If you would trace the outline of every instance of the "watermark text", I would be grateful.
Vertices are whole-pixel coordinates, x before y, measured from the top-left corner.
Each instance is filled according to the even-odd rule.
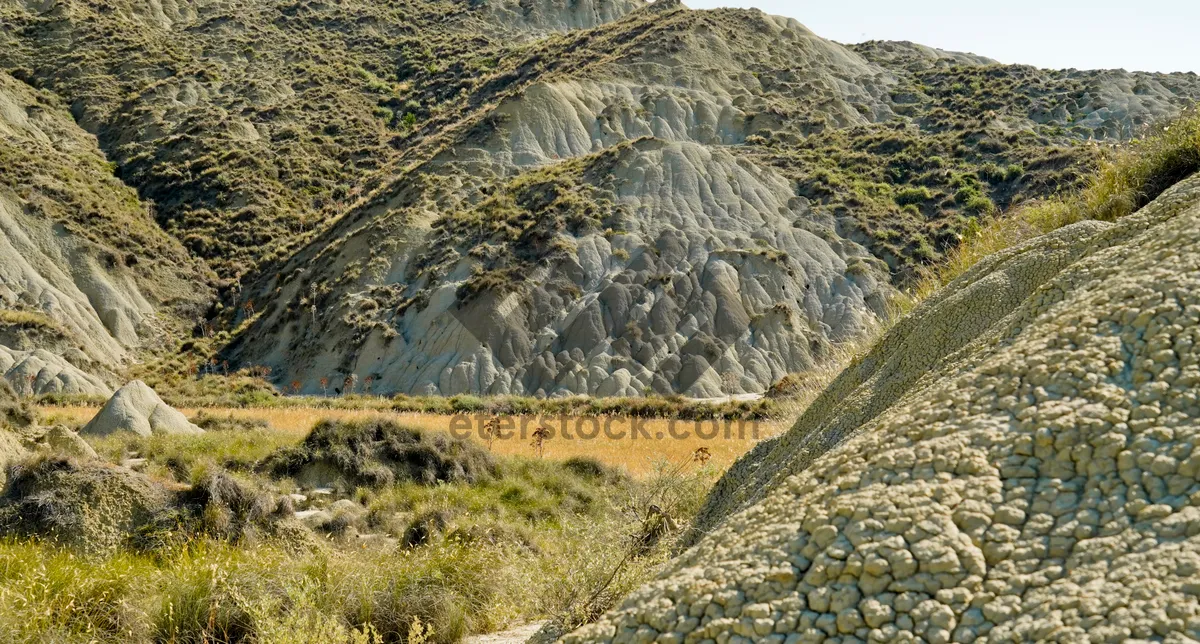
[[[760,436],[760,423],[754,420],[732,419],[689,420],[622,416],[567,416],[547,417],[474,414],[461,414],[450,417],[448,432],[458,439],[477,438],[484,441],[499,440],[528,440],[541,429],[544,441],[553,439],[586,441],[595,440],[622,441],[679,440],[683,441],[758,440]]]

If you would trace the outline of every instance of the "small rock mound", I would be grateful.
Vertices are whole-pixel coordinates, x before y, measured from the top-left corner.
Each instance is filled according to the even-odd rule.
[[[489,453],[475,444],[442,434],[426,433],[400,425],[390,420],[379,419],[363,422],[345,422],[321,421],[300,445],[279,450],[264,462],[263,468],[274,476],[292,477],[304,484],[320,487],[330,485],[352,488],[356,486],[381,487],[397,482],[408,481],[431,485],[441,482],[472,482],[496,475],[496,463]]]
[[[97,454],[94,448],[78,434],[67,427],[61,425],[57,425],[46,429],[37,442],[38,446],[44,448],[53,453],[80,458],[89,459],[97,459]]]
[[[144,475],[128,469],[92,461],[77,461],[60,457],[49,457],[13,467],[10,484],[0,502],[0,528],[4,533],[45,539],[88,553],[112,552],[127,542],[128,537],[166,511],[171,503],[171,492],[161,484]]]
[[[1074,237],[1050,236],[979,267],[912,314],[928,323],[923,334],[900,326],[807,413],[789,435],[754,454],[714,492],[699,540],[654,580],[598,621],[563,639],[569,644],[593,641],[693,643],[737,641],[840,642],[1193,641],[1200,639],[1200,446],[1200,176],[1176,186],[1138,214]]]
[[[88,554],[110,553],[124,547],[146,550],[199,535],[229,541],[243,541],[264,533],[294,544],[310,543],[313,538],[293,517],[291,504],[240,482],[222,470],[210,474],[191,486],[172,486],[130,469],[96,461],[53,456],[36,459],[12,468],[13,479],[0,500],[0,533],[45,539]]]
[[[0,379],[0,449],[0,467],[25,455],[28,449],[43,449],[72,456],[95,458],[97,454],[92,447],[75,432],[64,426],[38,427],[37,413],[32,406],[18,396],[5,380]],[[0,472],[0,483],[5,479]]]
[[[120,431],[130,431],[142,436],[149,436],[153,434],[198,434],[204,431],[189,421],[184,415],[168,405],[148,386],[138,379],[127,384],[115,393],[96,416],[79,431],[82,435],[104,436]]]

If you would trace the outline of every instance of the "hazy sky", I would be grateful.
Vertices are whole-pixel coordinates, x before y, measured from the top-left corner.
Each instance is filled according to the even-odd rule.
[[[821,36],[847,44],[875,39],[907,40],[944,49],[976,53],[1004,62],[1059,68],[1117,68],[1146,71],[1200,71],[1200,0],[996,0],[821,0],[817,2],[793,0],[683,0],[693,10],[722,6],[757,7],[768,13],[793,17]]]

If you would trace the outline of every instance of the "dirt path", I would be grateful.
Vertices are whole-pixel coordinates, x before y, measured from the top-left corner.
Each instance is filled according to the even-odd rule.
[[[463,640],[463,644],[523,644],[539,630],[545,624],[542,622],[537,622],[495,633],[468,637]]]

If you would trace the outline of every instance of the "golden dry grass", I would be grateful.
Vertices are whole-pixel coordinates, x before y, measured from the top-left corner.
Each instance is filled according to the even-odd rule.
[[[565,459],[576,456],[593,457],[608,465],[623,468],[634,477],[652,473],[657,462],[683,462],[700,447],[708,448],[714,465],[723,470],[758,442],[786,430],[790,423],[785,420],[756,421],[687,421],[663,419],[638,419],[614,416],[594,418],[580,417],[545,419],[530,416],[510,417],[501,428],[501,436],[493,441],[492,448],[497,454],[533,456],[532,433],[543,425],[553,428],[552,437],[544,443],[544,458]],[[274,430],[291,434],[299,441],[321,420],[358,420],[375,417],[385,417],[419,429],[467,435],[482,443],[481,428],[487,417],[317,408],[183,408],[182,412],[191,418],[202,411],[209,415],[266,421]],[[94,407],[54,407],[42,409],[42,415],[75,424],[87,423],[99,410]],[[570,438],[562,435],[563,422]]]

